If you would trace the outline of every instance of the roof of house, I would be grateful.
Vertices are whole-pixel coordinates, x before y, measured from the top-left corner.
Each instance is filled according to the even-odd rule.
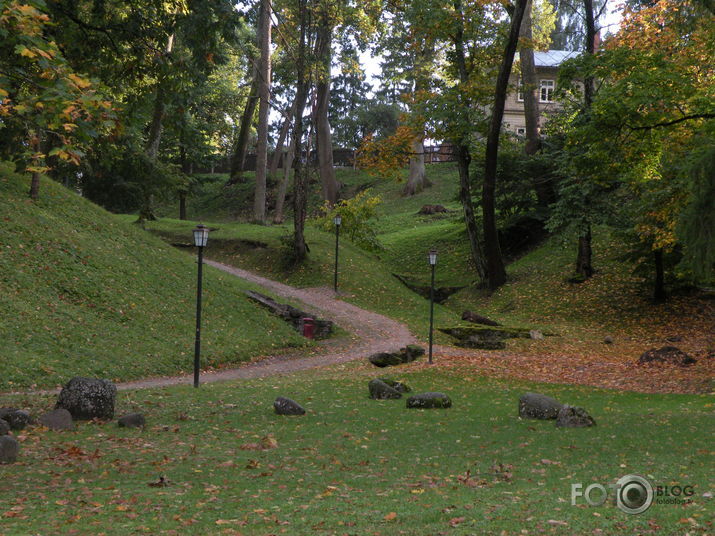
[[[543,52],[534,52],[534,62],[536,67],[557,67],[566,60],[577,57],[581,53],[579,51],[550,50]]]

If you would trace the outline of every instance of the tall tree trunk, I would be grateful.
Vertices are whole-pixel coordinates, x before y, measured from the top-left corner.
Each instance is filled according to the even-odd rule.
[[[243,112],[238,134],[230,161],[230,172],[229,179],[226,184],[227,186],[238,183],[243,181],[243,173],[245,169],[245,163],[250,132],[256,107],[258,101],[259,83],[259,71],[255,64],[253,70],[253,76],[249,95],[247,97],[246,105]]]
[[[181,169],[183,174],[188,177],[190,175],[191,167],[188,161],[186,147],[184,140],[184,130],[182,127],[181,132],[181,140],[179,148],[179,153]],[[179,188],[178,192],[179,198],[179,220],[187,220],[187,193],[188,184]]]
[[[316,112],[316,146],[318,158],[319,174],[321,180],[323,197],[331,207],[337,201],[338,189],[334,167],[331,130],[329,122],[330,72],[332,57],[332,26],[328,13],[323,13],[317,33],[317,39],[316,43],[317,55],[321,64],[321,71],[318,77],[316,88],[317,107]]]
[[[472,261],[480,281],[484,281],[486,274],[486,268],[478,234],[478,227],[476,223],[473,204],[470,184],[469,167],[471,160],[470,150],[467,146],[462,145],[457,148],[457,159],[460,183],[459,196],[463,209],[463,213],[472,257]]]
[[[525,151],[527,155],[537,154],[541,147],[541,139],[539,133],[539,106],[537,94],[538,90],[538,85],[534,57],[532,23],[531,13],[532,9],[532,0],[527,0],[521,27],[520,36],[522,40],[519,50],[524,106],[526,138],[526,146]]]
[[[402,192],[404,196],[412,196],[424,190],[430,184],[426,177],[426,169],[424,159],[424,134],[413,139],[412,144],[412,150],[409,161],[409,173],[407,182]]]
[[[523,40],[519,49],[520,59],[522,90],[524,97],[524,109],[526,138],[525,151],[526,155],[534,155],[541,150],[542,142],[539,130],[540,126],[539,93],[539,87],[534,58],[532,12],[533,0],[527,0],[521,27],[520,38]],[[532,181],[539,207],[546,208],[555,201],[555,191],[550,181],[535,177]]]
[[[187,220],[187,193],[184,189],[179,192],[179,220]]]
[[[163,121],[166,110],[166,76],[161,76],[157,83],[155,94],[154,106],[146,144],[145,152],[149,159],[156,160],[158,155],[163,129]],[[146,220],[155,220],[154,207],[154,194],[147,188],[143,194],[139,214],[138,223],[142,223]],[[167,57],[173,50],[175,38],[173,33],[168,38],[164,53]]]
[[[270,103],[271,55],[270,45],[271,41],[271,31],[270,0],[262,0],[260,10],[260,20],[259,24],[260,46],[261,53],[259,75],[259,111],[257,136],[256,164],[253,221],[259,224],[266,224],[266,184],[268,140],[268,118]]]
[[[586,232],[582,233],[578,240],[578,250],[576,264],[576,274],[579,279],[584,280],[590,278],[594,273],[594,269],[592,263],[592,250],[591,229],[590,222],[587,222]],[[593,11],[593,0],[584,0],[585,15],[586,23],[586,53],[593,55],[595,50],[595,23]],[[594,91],[594,82],[592,77],[586,77],[584,80],[584,114],[590,114]]]
[[[664,266],[663,249],[658,249],[654,251],[655,272],[656,272],[654,291],[654,300],[660,303],[666,301],[667,297],[665,286],[665,279],[664,275],[665,273]]]
[[[285,115],[285,118],[278,138],[273,156],[271,160],[270,170],[269,173],[271,177],[275,177],[281,161],[281,158],[284,157],[284,145],[290,129],[295,112],[295,100]],[[283,163],[285,168],[285,159]]]
[[[293,165],[295,146],[292,139],[288,146],[288,150],[283,161],[283,176],[277,194],[275,212],[273,222],[277,224],[283,223],[284,219],[284,207],[287,190]]]
[[[490,124],[487,139],[485,158],[485,168],[482,195],[484,242],[484,249],[487,267],[487,279],[489,288],[495,290],[506,282],[506,272],[501,252],[496,224],[495,203],[495,192],[499,138],[502,125],[503,113],[508,87],[508,83],[518,42],[519,32],[525,9],[526,0],[517,0],[513,12],[509,35],[497,80]]]
[[[302,262],[307,254],[307,246],[305,242],[304,230],[307,207],[307,182],[305,172],[305,166],[302,151],[303,123],[303,114],[307,98],[306,55],[306,41],[309,22],[309,14],[306,4],[307,0],[298,0],[299,12],[300,38],[296,63],[296,108],[292,139],[295,147],[296,163],[294,174],[294,194],[293,198],[294,220],[293,261],[297,263]]]
[[[591,228],[589,224],[586,231],[582,233],[578,240],[578,251],[575,270],[579,280],[582,281],[591,277],[594,272],[592,265],[592,249],[591,244],[592,240],[591,233]]]
[[[460,181],[460,199],[462,206],[472,259],[477,275],[482,282],[485,277],[485,266],[474,213],[474,207],[471,192],[469,170],[469,166],[471,162],[471,156],[469,146],[468,132],[460,132],[459,137],[452,141],[457,151],[457,157]],[[463,23],[461,19],[456,29],[454,40],[457,67],[461,84],[467,84],[468,76],[464,46]],[[463,100],[460,104],[460,113],[468,114],[471,105],[467,96],[460,96]],[[463,16],[461,0],[454,0],[455,11]]]

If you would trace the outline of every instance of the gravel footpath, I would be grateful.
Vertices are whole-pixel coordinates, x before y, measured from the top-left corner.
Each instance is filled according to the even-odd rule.
[[[320,344],[321,348],[304,350],[283,355],[265,357],[260,360],[235,368],[201,373],[200,383],[257,378],[342,363],[361,358],[377,352],[393,351],[417,341],[404,324],[337,299],[333,290],[326,287],[299,289],[256,275],[250,272],[206,259],[208,265],[261,286],[275,295],[300,301],[308,311],[332,321],[350,334],[348,340],[326,341]],[[193,375],[172,377],[154,378],[123,383],[116,385],[121,391],[193,383]]]

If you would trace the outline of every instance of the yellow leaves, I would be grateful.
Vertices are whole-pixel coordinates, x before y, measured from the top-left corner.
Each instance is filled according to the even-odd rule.
[[[38,55],[37,54],[28,48],[24,46],[18,46],[17,51],[21,56],[29,58],[34,58]]]
[[[85,89],[91,86],[91,82],[87,80],[82,78],[74,73],[69,73],[68,77],[77,87],[81,89]]]
[[[392,521],[396,519],[397,517],[397,513],[395,512],[391,512],[387,514],[386,514],[383,519],[386,521]]]

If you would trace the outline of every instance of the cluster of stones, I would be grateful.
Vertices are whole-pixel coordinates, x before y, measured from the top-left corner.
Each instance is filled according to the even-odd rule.
[[[595,420],[582,408],[560,403],[555,399],[545,395],[536,393],[526,393],[520,397],[519,402],[518,411],[520,418],[526,418],[544,420],[555,420],[556,427],[575,428],[591,427],[596,425]]]
[[[71,431],[76,428],[75,420],[94,420],[106,421],[114,419],[115,404],[117,388],[110,380],[74,377],[61,390],[54,409],[41,415],[36,421],[27,411],[15,408],[0,408],[0,463],[14,463],[19,453],[19,442],[10,435],[11,431],[23,430],[26,426],[37,424],[53,431]],[[123,427],[142,428],[145,424],[145,417],[139,413],[131,413],[118,419],[118,426]]]

